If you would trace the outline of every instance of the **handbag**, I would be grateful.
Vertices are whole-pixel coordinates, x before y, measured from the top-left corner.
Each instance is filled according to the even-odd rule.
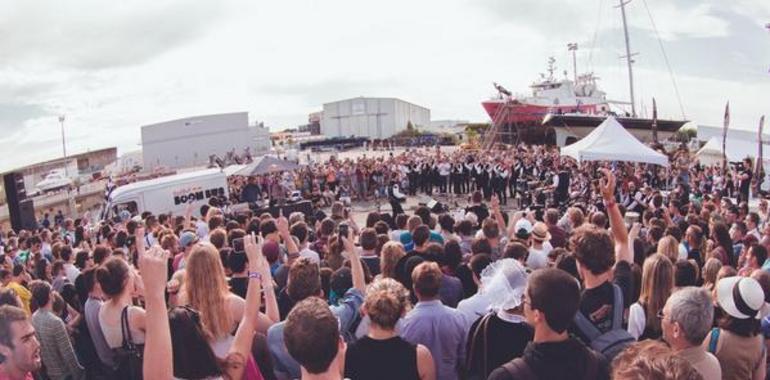
[[[128,305],[122,310],[121,320],[122,344],[120,348],[115,349],[117,366],[116,377],[121,380],[143,380],[143,354],[144,344],[135,344],[132,339],[131,332],[128,320]]]

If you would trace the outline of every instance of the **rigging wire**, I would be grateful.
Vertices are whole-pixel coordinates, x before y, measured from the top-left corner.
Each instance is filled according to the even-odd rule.
[[[593,54],[596,44],[601,23],[602,9],[604,0],[600,0],[599,3],[596,28],[595,28],[592,40],[590,47],[588,59],[588,67],[590,68],[590,72],[594,72],[593,59]]]
[[[652,27],[657,39],[659,45],[674,88],[674,89],[683,119],[686,119],[684,108],[681,97],[675,77],[668,58],[661,38],[658,30],[651,13],[646,0],[642,0],[646,11],[650,20]]]

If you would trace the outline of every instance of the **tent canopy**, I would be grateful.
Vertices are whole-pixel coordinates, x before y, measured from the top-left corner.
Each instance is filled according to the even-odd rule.
[[[572,157],[579,162],[586,161],[621,161],[647,163],[669,166],[668,156],[656,151],[639,141],[618,122],[614,117],[610,116],[590,133],[582,139],[561,149],[561,155]]]
[[[248,176],[253,176],[285,171],[292,171],[297,169],[301,166],[293,162],[269,156],[263,156],[260,158],[255,160],[251,163],[246,165],[242,168],[233,173],[233,175]]]
[[[758,145],[756,140],[751,141],[747,140],[732,138],[728,135],[726,143],[726,152],[727,160],[731,162],[737,162],[749,157],[755,160],[758,152]],[[695,155],[703,165],[710,165],[721,164],[722,160],[722,142],[721,137],[711,137],[707,142]],[[770,158],[766,156],[770,153],[770,146],[763,144],[763,160],[766,164]]]

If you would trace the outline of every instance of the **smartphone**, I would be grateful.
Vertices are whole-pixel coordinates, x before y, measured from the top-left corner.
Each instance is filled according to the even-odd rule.
[[[340,223],[342,224],[339,224],[338,229],[339,236],[342,237],[349,238],[348,232],[349,234],[349,228],[348,224],[344,223]]]
[[[244,239],[242,238],[235,238],[237,239],[233,239],[232,243],[233,251],[236,252],[241,253],[245,252],[244,245]]]

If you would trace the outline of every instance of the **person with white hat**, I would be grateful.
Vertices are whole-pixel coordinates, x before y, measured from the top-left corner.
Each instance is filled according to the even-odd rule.
[[[529,255],[527,261],[527,266],[533,270],[544,268],[548,266],[548,255],[553,248],[550,243],[551,236],[547,224],[540,222],[536,222],[532,229],[531,236],[531,245],[529,249]]]
[[[469,372],[469,378],[486,379],[493,370],[507,362],[522,355],[527,344],[533,339],[534,329],[526,323],[523,313],[522,299],[527,283],[527,273],[524,267],[515,259],[502,259],[491,264],[485,268],[481,275],[482,286],[478,295],[485,298],[489,312],[481,318],[476,319],[469,330],[466,367]]]
[[[703,342],[702,346],[717,357],[721,366],[723,379],[764,379],[766,372],[766,352],[762,335],[760,333],[760,321],[762,317],[768,314],[768,305],[765,301],[765,295],[761,286],[754,278],[734,276],[721,279],[717,284],[716,289],[717,303],[723,315],[718,319],[718,327],[713,329]]]

